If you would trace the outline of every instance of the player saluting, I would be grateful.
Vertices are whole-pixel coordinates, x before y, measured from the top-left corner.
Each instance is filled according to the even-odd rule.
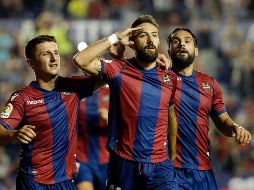
[[[74,61],[80,68],[93,75],[99,76],[99,80],[105,80],[109,84],[110,92],[109,123],[109,127],[110,131],[107,145],[110,153],[108,184],[108,189],[113,189],[132,190],[136,189],[163,190],[178,189],[175,179],[175,172],[171,159],[168,159],[168,147],[172,157],[174,156],[177,124],[175,116],[173,103],[176,81],[176,75],[171,71],[165,71],[156,65],[156,60],[158,53],[159,42],[158,26],[152,16],[148,15],[143,15],[135,20],[130,28],[112,35],[108,38],[100,40],[89,46],[84,50],[75,55]],[[127,60],[115,60],[109,63],[101,61],[93,61],[99,56],[107,51],[111,45],[120,41],[122,44],[130,46],[135,52],[135,57]]]
[[[5,109],[2,111],[0,119],[0,140],[1,144],[13,142],[22,142],[22,147],[21,156],[16,183],[17,190],[39,190],[41,189],[74,190],[75,188],[72,177],[76,170],[75,156],[76,152],[77,140],[76,132],[78,109],[80,99],[86,96],[91,95],[96,86],[95,80],[90,77],[80,77],[64,78],[59,76],[60,68],[60,58],[55,38],[47,35],[40,35],[28,41],[25,48],[25,54],[28,65],[33,69],[36,79],[27,86],[19,90],[12,95]]]

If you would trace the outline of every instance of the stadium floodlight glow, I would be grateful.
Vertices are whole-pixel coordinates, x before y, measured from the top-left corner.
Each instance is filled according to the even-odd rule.
[[[82,51],[83,50],[88,46],[86,42],[80,42],[77,47],[78,49],[78,51]]]

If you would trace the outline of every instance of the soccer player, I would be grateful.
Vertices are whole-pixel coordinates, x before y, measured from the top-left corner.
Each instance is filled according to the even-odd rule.
[[[172,68],[177,75],[177,88],[175,94],[175,104],[176,114],[178,121],[177,150],[177,156],[174,163],[176,168],[179,189],[202,190],[218,190],[212,169],[209,146],[210,143],[208,138],[209,124],[209,117],[211,117],[217,127],[225,136],[234,137],[237,143],[242,144],[249,143],[251,138],[251,134],[241,126],[237,124],[230,118],[225,109],[225,106],[222,99],[222,93],[218,83],[214,78],[198,71],[194,70],[194,58],[198,55],[197,38],[190,29],[184,27],[175,29],[168,35],[168,44],[169,48],[168,53],[172,60]]]
[[[162,70],[156,63],[156,59],[158,55],[158,48],[160,43],[157,24],[153,17],[149,15],[144,15],[139,17],[133,22],[132,27],[95,42],[84,50],[78,53],[74,57],[74,63],[90,74],[98,76],[100,80],[105,80],[109,84],[110,92],[109,121],[109,125],[110,131],[107,146],[110,151],[109,171],[107,187],[109,189],[135,190],[139,189],[146,190],[164,190],[177,189],[174,167],[171,160],[168,157],[168,148],[172,157],[174,155],[177,126],[173,103],[176,80],[176,76],[172,71]],[[136,53],[135,57],[127,60],[114,60],[107,64],[103,61],[98,61],[94,62],[93,60],[108,50],[112,44],[120,42],[125,45],[129,45]]]
[[[76,171],[76,165],[75,158],[77,142],[77,136],[76,132],[78,109],[81,98],[91,95],[96,87],[96,82],[94,78],[84,76],[80,77],[64,78],[59,75],[60,69],[60,58],[56,41],[53,36],[45,35],[40,35],[28,41],[25,47],[25,55],[27,64],[33,69],[36,79],[27,86],[14,93],[10,98],[0,117],[0,140],[1,144],[13,142],[20,142],[22,147],[20,163],[16,183],[17,190],[38,190],[42,189],[57,190],[72,190],[76,187],[71,179]]]
[[[109,96],[109,89],[106,85],[102,87],[90,97],[82,99],[79,110],[78,125],[78,147],[77,156],[78,172],[74,178],[77,190],[106,190],[107,168],[109,160],[109,154],[106,148],[106,144],[108,132],[108,118]],[[109,51],[109,55],[114,58],[123,59],[124,57],[125,46],[120,43],[116,43],[110,47]]]
[[[109,94],[109,88],[105,86],[96,91],[92,96],[82,100],[80,105],[78,121],[78,149],[77,153],[78,173],[74,178],[77,190],[106,190],[107,167],[109,159],[109,154],[106,148],[106,144],[108,132],[108,126],[107,122],[108,118]]]

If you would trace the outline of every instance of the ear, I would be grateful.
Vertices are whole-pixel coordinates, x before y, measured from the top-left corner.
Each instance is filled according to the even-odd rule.
[[[134,44],[132,44],[130,45],[128,46],[133,50],[135,50]]]
[[[198,48],[195,48],[195,56],[198,56]]]
[[[33,63],[32,59],[28,58],[26,58],[26,61],[27,65],[33,69]]]

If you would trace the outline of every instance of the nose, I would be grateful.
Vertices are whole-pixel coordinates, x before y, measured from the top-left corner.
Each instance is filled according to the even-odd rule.
[[[55,54],[54,53],[50,55],[52,56],[49,58],[53,61],[55,61],[57,58]]]
[[[184,40],[180,40],[179,46],[180,44],[181,48],[183,46],[185,46],[185,44]]]
[[[147,35],[147,42],[149,45],[152,41],[152,39],[151,35]]]

